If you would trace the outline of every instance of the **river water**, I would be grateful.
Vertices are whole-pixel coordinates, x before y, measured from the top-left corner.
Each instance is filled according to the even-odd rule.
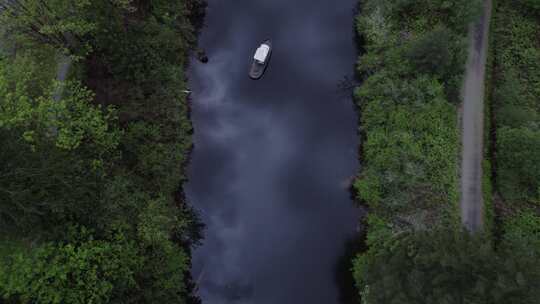
[[[356,49],[353,32],[353,17],[357,0],[234,0],[209,0],[209,8],[199,44],[211,59],[207,65],[193,61],[189,73],[192,96],[192,117],[195,130],[193,151],[186,192],[189,201],[199,212],[206,226],[204,243],[193,251],[193,276],[198,285],[198,293],[204,304],[248,303],[252,304],[349,303],[347,280],[350,264],[346,246],[355,235],[360,212],[352,203],[348,189],[350,179],[358,170],[358,152],[357,117],[349,92],[343,92],[338,85],[345,76],[352,77],[356,58]],[[267,37],[273,40],[274,50],[269,68],[260,81],[250,80],[247,75],[256,46]]]

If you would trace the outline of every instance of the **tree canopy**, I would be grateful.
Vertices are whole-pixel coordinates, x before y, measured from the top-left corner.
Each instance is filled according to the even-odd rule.
[[[459,233],[444,229],[439,230],[404,234],[391,240],[383,249],[359,257],[355,262],[355,273],[364,303],[481,303],[518,303],[522,304],[535,303],[540,295],[540,251],[531,252],[529,248],[531,244],[523,239],[504,241],[496,252],[488,240],[478,236],[472,237],[467,232]]]
[[[199,16],[205,7],[200,0],[158,1],[115,0],[111,1],[18,0],[0,2],[0,35],[3,49],[0,53],[0,158],[0,230],[4,233],[0,238],[0,302],[16,303],[185,303],[190,296],[188,271],[190,263],[189,249],[200,237],[198,219],[181,194],[185,163],[191,147],[191,126],[188,115],[188,105],[182,90],[186,87],[184,71],[189,51],[195,47],[195,16]]]

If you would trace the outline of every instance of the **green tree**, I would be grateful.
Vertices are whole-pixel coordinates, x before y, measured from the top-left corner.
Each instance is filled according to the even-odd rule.
[[[504,242],[509,243],[517,242],[518,243],[528,244],[528,250],[534,249],[539,256],[540,254],[540,216],[536,215],[533,210],[523,210],[505,221],[504,226]]]
[[[28,252],[23,251],[13,254],[8,259],[7,271],[0,276],[0,293],[6,299],[18,299],[22,302],[53,303],[110,303],[123,298],[126,292],[136,286],[135,275],[141,267],[141,260],[134,245],[126,240],[121,234],[117,234],[110,241],[102,241],[94,240],[85,230],[77,231],[77,240],[65,243],[46,243]]]
[[[534,9],[536,10],[540,10],[540,0],[522,0],[523,3],[529,7]]]
[[[499,252],[494,251],[489,242],[481,237],[472,237],[467,233],[457,233],[447,230],[434,231],[405,234],[388,241],[384,247],[376,251],[372,250],[355,260],[355,278],[362,295],[364,303],[384,304],[389,303],[487,303],[491,304],[502,303],[535,303],[540,295],[539,283],[540,275],[540,260],[538,254],[532,256],[527,249],[528,244],[521,242],[505,244]]]
[[[527,201],[532,202],[536,201],[539,195],[538,190],[538,186],[540,183],[540,131],[524,127],[515,129],[504,127],[497,131],[498,148],[497,155],[498,170],[497,183],[503,197],[510,201]]]
[[[453,61],[451,49],[452,45],[452,32],[446,28],[440,27],[425,34],[420,38],[415,40],[408,51],[407,56],[414,64],[417,69],[421,72],[441,76],[446,75],[453,65]]]
[[[39,56],[31,60],[25,53],[21,56],[0,66],[0,140],[2,147],[0,154],[4,161],[0,165],[0,197],[3,203],[0,207],[0,227],[14,231],[25,232],[54,230],[58,223],[69,221],[77,221],[90,225],[101,209],[100,198],[104,186],[106,173],[111,160],[117,157],[117,149],[120,133],[115,127],[115,113],[111,110],[103,110],[98,106],[93,105],[93,94],[77,82],[69,82],[61,84],[63,89],[61,96],[56,96],[58,83],[51,80],[49,71],[40,71]]]
[[[13,34],[25,39],[40,43],[53,45],[70,53],[77,53],[84,54],[90,50],[90,45],[87,41],[88,36],[96,30],[96,24],[91,21],[90,14],[90,10],[92,6],[92,1],[84,0],[73,1],[63,0],[44,1],[42,0],[16,0],[12,1],[4,1],[0,2],[0,24],[5,32]]]
[[[0,267],[1,292],[15,302],[64,303],[92,302],[97,303],[184,303],[188,295],[188,283],[185,274],[189,269],[188,247],[200,236],[194,213],[179,194],[184,175],[183,167],[191,145],[187,103],[183,91],[186,87],[184,71],[189,51],[196,41],[190,19],[201,13],[201,0],[163,1],[114,0],[106,1],[16,0],[0,2],[0,36],[9,40],[12,51],[0,56],[0,159],[0,187],[0,230],[17,246],[19,254],[11,256],[10,249],[0,248],[0,259],[9,261]],[[72,224],[92,228],[92,237],[80,241],[66,238],[66,229]],[[75,59],[65,81],[57,82],[59,53]],[[135,264],[126,263],[120,253],[124,249]],[[127,241],[118,242],[113,237],[119,230]],[[117,278],[111,269],[129,269],[130,274],[121,271]],[[64,281],[74,273],[78,276],[74,284]],[[45,284],[50,277],[54,284],[49,289]],[[29,268],[32,263],[40,265],[34,270]],[[83,284],[88,285],[88,290],[80,290]],[[92,280],[84,281],[84,273]]]

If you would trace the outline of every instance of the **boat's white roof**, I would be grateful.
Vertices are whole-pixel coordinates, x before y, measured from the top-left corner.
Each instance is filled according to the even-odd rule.
[[[264,44],[262,44],[256,51],[255,56],[254,54],[254,59],[260,62],[265,62],[270,50],[270,48],[268,45]]]

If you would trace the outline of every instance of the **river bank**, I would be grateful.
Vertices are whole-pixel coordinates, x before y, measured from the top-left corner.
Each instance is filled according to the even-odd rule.
[[[458,164],[459,139],[457,109],[461,102],[459,92],[463,80],[467,46],[467,27],[478,15],[481,2],[458,1],[448,6],[440,6],[434,1],[419,1],[411,5],[381,1],[366,1],[358,21],[359,32],[367,39],[366,52],[359,60],[359,70],[366,78],[356,92],[357,100],[361,112],[363,168],[355,184],[359,202],[369,205],[367,240],[368,250],[359,254],[354,261],[354,275],[363,303],[390,303],[395,301],[417,303],[425,301],[457,303],[467,301],[474,302],[505,303],[512,301],[523,303],[534,303],[537,296],[538,268],[538,254],[528,249],[537,246],[532,228],[538,226],[529,213],[521,220],[513,220],[505,224],[507,229],[495,245],[490,234],[492,211],[478,212],[477,216],[488,215],[487,219],[490,223],[485,233],[470,234],[464,231],[459,217]],[[481,72],[486,34],[486,18],[482,33],[473,37],[473,50],[480,50],[471,62],[480,64],[473,72]],[[483,188],[486,201],[491,203],[489,179],[476,176],[475,189]],[[518,273],[526,278],[520,283],[512,278]],[[482,109],[478,108],[468,114],[482,116]],[[483,90],[481,78],[474,91]],[[503,10],[499,18],[508,17],[507,11]],[[464,217],[465,226],[471,228],[471,223]],[[509,284],[500,285],[501,277]],[[508,21],[500,25],[507,29]],[[507,261],[512,261],[512,267],[508,267]],[[485,96],[493,96],[493,92],[488,92]],[[475,139],[473,146],[482,140]],[[493,88],[491,79],[487,85]],[[503,58],[516,58],[508,55]]]
[[[0,128],[3,157],[10,161],[2,162],[0,224],[6,233],[0,241],[0,296],[6,301],[33,301],[43,303],[71,302],[75,299],[82,302],[184,303],[189,297],[190,246],[197,241],[198,222],[193,211],[186,202],[179,187],[185,180],[184,168],[189,157],[192,129],[186,95],[186,68],[190,51],[196,47],[196,31],[192,23],[201,16],[203,2],[197,0],[153,4],[122,2],[90,2],[52,6],[39,3],[21,12],[17,6],[7,8],[0,16],[2,28],[17,47],[14,55],[0,62]],[[71,57],[73,64],[63,83],[56,83],[56,56],[59,52]],[[35,23],[49,30],[35,29]],[[50,126],[57,126],[57,132],[50,132]],[[64,94],[56,94],[61,87]]]
[[[354,185],[358,200],[371,208],[370,221],[400,230],[421,229],[434,225],[447,224],[455,226],[458,220],[458,153],[459,141],[457,125],[457,107],[460,103],[460,90],[466,57],[467,22],[472,16],[458,14],[459,6],[470,7],[462,2],[451,9],[427,13],[428,8],[393,7],[382,10],[383,4],[363,3],[364,9],[357,19],[358,32],[366,41],[366,53],[359,58],[358,71],[364,79],[363,84],[354,92],[359,110],[362,142],[361,158],[364,165]],[[406,17],[398,17],[399,11],[412,10]],[[434,30],[427,29],[435,23]]]
[[[358,71],[364,79],[362,85],[356,90],[355,97],[359,108],[362,143],[362,169],[354,184],[358,201],[369,208],[366,241],[369,249],[354,260],[354,272],[358,288],[366,303],[385,303],[390,293],[379,290],[374,274],[381,265],[375,265],[375,255],[386,251],[395,242],[399,243],[397,236],[417,231],[436,230],[444,226],[459,230],[459,199],[458,164],[459,138],[457,108],[461,101],[460,92],[466,58],[467,25],[475,15],[474,4],[463,0],[444,9],[428,1],[411,5],[392,4],[388,2],[364,1],[362,5],[362,12],[357,18],[357,30],[366,42],[366,53],[359,58]]]

